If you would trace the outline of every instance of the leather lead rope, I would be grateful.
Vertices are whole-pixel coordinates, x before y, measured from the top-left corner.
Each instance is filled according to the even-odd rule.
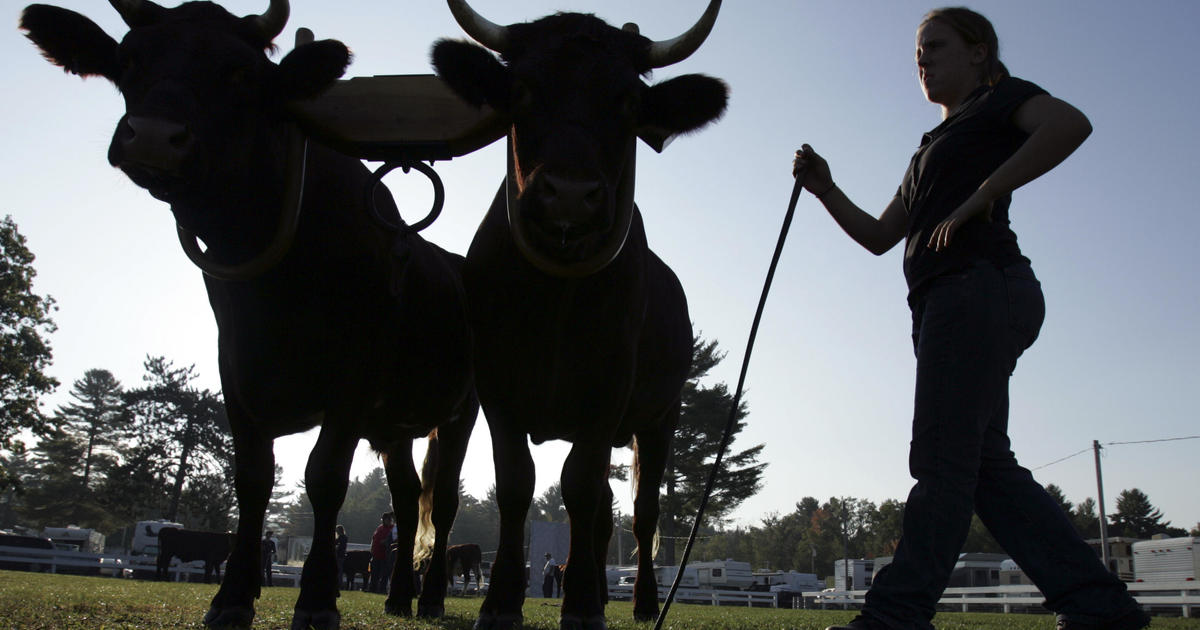
[[[724,453],[729,443],[736,420],[736,414],[740,401],[752,351],[766,301],[793,217],[796,205],[803,188],[804,172],[800,171],[796,175],[796,180],[792,190],[789,203],[770,265],[766,277],[750,332],[742,364],[736,391],[731,405],[724,434],[706,484],[698,510],[675,577],[662,609],[655,623],[654,630],[661,630],[684,574],[689,557],[701,524],[703,515],[711,495]]]

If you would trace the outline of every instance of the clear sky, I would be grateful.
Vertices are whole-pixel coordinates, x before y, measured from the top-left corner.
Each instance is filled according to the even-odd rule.
[[[995,22],[1002,59],[1014,75],[1036,82],[1089,115],[1096,131],[1080,150],[1056,170],[1016,192],[1011,212],[1014,227],[1045,288],[1049,313],[1039,341],[1021,360],[1012,382],[1011,432],[1017,457],[1044,483],[1057,483],[1075,503],[1097,494],[1091,453],[1044,465],[1100,443],[1164,439],[1200,435],[1195,404],[1200,387],[1200,305],[1194,248],[1200,221],[1193,185],[1200,167],[1195,27],[1200,23],[1200,4],[1187,0],[1133,3],[1104,0],[988,0],[969,4]],[[711,376],[734,387],[751,319],[791,186],[790,155],[804,141],[828,157],[838,184],[860,205],[878,214],[891,198],[921,134],[939,123],[939,110],[921,97],[913,60],[915,26],[930,4],[908,1],[728,1],[705,45],[686,62],[657,71],[654,81],[696,71],[724,78],[733,89],[728,112],[718,124],[671,144],[662,155],[640,147],[638,193],[651,245],[682,279],[696,328],[730,353]],[[58,300],[52,373],[64,383],[49,405],[65,403],[70,384],[91,367],[109,368],[127,387],[139,385],[146,354],[164,355],[179,365],[196,364],[203,386],[218,389],[215,328],[200,275],[180,251],[169,210],[107,165],[105,151],[124,104],[108,82],[65,75],[44,61],[15,28],[22,3],[5,1],[11,28],[0,40],[10,98],[0,100],[2,213],[12,214],[37,257],[35,290]],[[903,499],[908,491],[907,460],[914,364],[899,247],[875,258],[846,237],[812,197],[803,196],[762,325],[747,383],[748,425],[734,448],[766,443],[764,488],[733,516],[749,525],[771,512],[788,513],[802,496]],[[293,0],[292,18],[279,43],[287,51],[299,25],[347,43],[356,54],[347,76],[429,73],[428,48],[436,38],[464,36],[441,1]],[[1200,439],[1109,446],[1102,461],[1108,513],[1120,489],[1140,488],[1174,525],[1190,528],[1200,522]],[[531,20],[557,10],[592,11],[615,25],[634,20],[651,39],[672,38],[698,18],[705,1],[474,0],[474,6],[497,24]],[[503,174],[502,142],[437,166],[449,192],[445,212],[425,236],[463,254]],[[488,436],[481,420],[463,474],[468,491],[480,497],[494,481]],[[409,220],[423,215],[430,196],[424,179],[387,178]],[[275,449],[290,488],[302,473],[312,435],[278,440]],[[110,6],[90,0],[66,0],[58,4],[85,13],[116,38],[127,30]],[[566,446],[555,443],[535,447],[539,493],[557,478]],[[262,12],[267,0],[227,0],[224,5],[236,13]],[[378,462],[363,444],[352,473],[361,476]],[[628,489],[614,489],[629,511]]]

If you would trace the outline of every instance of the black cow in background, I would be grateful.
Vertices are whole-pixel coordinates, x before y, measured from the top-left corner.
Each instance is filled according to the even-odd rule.
[[[158,534],[158,553],[156,563],[156,579],[165,581],[168,577],[168,569],[172,558],[178,558],[182,562],[204,561],[204,583],[210,583],[213,573],[220,580],[220,566],[228,557],[236,539],[233,533],[208,532],[168,527],[163,527]]]
[[[346,590],[353,590],[357,576],[361,576],[362,580],[362,586],[361,590],[365,591],[368,584],[371,555],[370,550],[357,550],[347,552],[343,564],[343,577]]]
[[[467,102],[489,105],[511,121],[508,174],[469,248],[464,274],[476,351],[477,387],[491,434],[501,521],[499,547],[477,628],[507,628],[521,621],[524,596],[523,526],[534,488],[534,467],[528,444],[559,438],[573,443],[561,473],[562,497],[570,519],[570,546],[563,583],[561,628],[604,628],[605,587],[604,562],[613,524],[608,473],[612,448],[633,444],[636,492],[634,526],[639,551],[633,610],[637,619],[653,619],[659,612],[651,552],[659,513],[658,494],[680,408],[680,394],[691,362],[692,334],[684,291],[674,273],[649,249],[641,217],[633,202],[637,136],[658,137],[695,131],[722,115],[727,103],[727,87],[720,79],[688,74],[648,87],[641,76],[686,58],[700,46],[715,22],[721,0],[712,0],[700,20],[681,37],[658,43],[639,35],[635,25],[617,29],[590,15],[563,13],[503,28],[485,19],[462,0],[448,0],[452,12],[467,34],[501,56],[466,42],[443,40],[434,45],[431,58],[439,76]],[[688,209],[671,209],[685,218]]]
[[[355,448],[361,438],[382,455],[402,541],[396,571],[410,571],[414,537],[425,512],[435,528],[434,556],[441,554],[457,507],[458,475],[479,406],[474,396],[460,257],[448,253],[407,230],[389,230],[367,213],[364,188],[371,175],[361,162],[305,138],[290,119],[288,103],[317,96],[342,75],[351,58],[345,44],[331,40],[303,43],[275,64],[266,57],[290,12],[287,0],[272,0],[265,14],[240,17],[211,2],[190,2],[168,9],[147,0],[110,0],[130,29],[119,44],[85,16],[57,7],[31,4],[22,15],[21,26],[49,60],[78,75],[104,77],[116,85],[125,100],[126,114],[117,122],[107,160],[172,209],[186,252],[205,272],[205,285],[219,332],[219,372],[235,449],[235,483],[239,513],[237,539],[223,581],[203,622],[212,627],[248,626],[254,618],[254,600],[260,595],[260,535],[273,481],[275,438],[322,427],[306,467],[305,484],[314,512],[313,543],[303,571],[292,627],[338,628],[338,578],[333,538]],[[388,613],[412,614],[412,580],[397,579],[385,603]],[[394,224],[402,223],[391,197],[382,185],[374,193],[381,214]],[[412,461],[412,440],[429,436],[423,483]],[[421,613],[438,614],[443,608],[435,590],[419,601]],[[434,562],[431,571],[444,570],[444,562]]]

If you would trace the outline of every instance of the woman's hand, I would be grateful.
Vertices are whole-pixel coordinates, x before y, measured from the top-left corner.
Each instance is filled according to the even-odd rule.
[[[954,235],[961,226],[976,217],[980,217],[985,221],[991,222],[992,201],[984,201],[978,193],[973,195],[956,209],[944,220],[935,227],[926,246],[939,252],[949,247]]]
[[[810,145],[804,143],[801,149],[795,152],[792,171],[793,177],[804,174],[803,187],[815,195],[820,196],[832,189],[833,185],[831,173],[827,161],[814,151]]]

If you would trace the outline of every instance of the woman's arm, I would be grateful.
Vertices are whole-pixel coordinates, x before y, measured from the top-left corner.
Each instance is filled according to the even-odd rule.
[[[1012,119],[1015,125],[1030,135],[1018,150],[986,179],[974,194],[933,230],[927,246],[939,251],[949,246],[953,235],[961,225],[977,215],[989,213],[994,200],[1008,194],[1054,168],[1079,147],[1092,131],[1092,126],[1084,114],[1066,102],[1043,93],[1031,98],[1016,109]]]
[[[851,238],[875,255],[880,255],[891,249],[905,236],[907,216],[900,197],[895,196],[879,217],[875,218],[854,204],[833,182],[827,162],[808,145],[804,143],[801,150],[797,151],[793,163],[793,175],[803,171],[805,179],[804,186],[820,200],[833,218]]]

